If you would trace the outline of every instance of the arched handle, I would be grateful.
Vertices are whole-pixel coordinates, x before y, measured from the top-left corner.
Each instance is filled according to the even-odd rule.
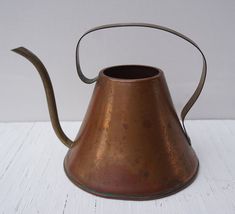
[[[93,28],[89,30],[85,33],[82,36],[79,40],[76,47],[76,62],[77,72],[81,80],[85,83],[89,84],[94,83],[97,79],[97,77],[90,79],[85,76],[84,75],[81,70],[79,58],[79,49],[80,43],[83,37],[92,32],[100,30],[109,28],[124,27],[144,27],[156,29],[164,31],[175,35],[185,40],[197,48],[197,50],[201,53],[203,61],[202,73],[201,74],[200,80],[196,89],[186,104],[183,108],[181,112],[181,117],[183,128],[183,130],[189,142],[189,144],[191,144],[190,139],[187,133],[184,122],[185,118],[187,114],[198,98],[203,88],[205,82],[207,71],[207,64],[205,56],[197,44],[189,38],[182,34],[176,31],[163,26],[153,24],[143,23],[119,23],[117,24],[112,24],[104,25]]]

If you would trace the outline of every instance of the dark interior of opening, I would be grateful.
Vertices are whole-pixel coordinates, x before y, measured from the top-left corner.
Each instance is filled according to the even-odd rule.
[[[126,79],[140,79],[145,78],[152,77],[159,74],[159,73],[158,69],[151,67],[146,66],[130,65],[126,65],[122,66],[116,66],[105,69],[103,73],[108,76],[113,78]]]

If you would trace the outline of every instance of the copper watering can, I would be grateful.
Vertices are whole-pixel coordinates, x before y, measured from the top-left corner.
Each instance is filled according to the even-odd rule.
[[[194,179],[198,171],[199,161],[192,147],[184,125],[184,118],[201,93],[206,78],[207,66],[205,56],[195,42],[182,34],[168,28],[152,24],[138,23],[123,23],[99,26],[88,31],[79,39],[76,50],[76,61],[78,75],[83,82],[90,84],[96,82],[95,88],[85,117],[77,137],[72,141],[64,133],[59,122],[52,84],[46,69],[40,60],[31,52],[25,48],[21,47],[12,50],[26,58],[37,68],[43,82],[46,94],[51,121],[55,132],[58,137],[69,149],[64,161],[64,168],[67,176],[77,186],[86,191],[103,197],[136,200],[144,200],[162,197],[175,193],[190,184]],[[182,110],[181,115],[182,125],[175,111],[163,73],[160,69],[148,66],[138,65],[122,65],[106,68],[100,71],[98,77],[91,79],[85,77],[81,70],[79,60],[79,45],[84,36],[94,31],[116,27],[144,27],[156,29],[168,32],[182,38],[198,49],[202,56],[203,62],[203,67],[200,81],[194,93]]]

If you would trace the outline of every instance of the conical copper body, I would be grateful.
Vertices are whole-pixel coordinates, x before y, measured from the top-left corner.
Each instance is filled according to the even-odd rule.
[[[178,191],[192,182],[197,173],[199,163],[195,154],[186,137],[174,108],[164,76],[161,70],[152,67],[131,65],[129,66],[118,66],[107,68],[100,72],[87,113],[78,134],[72,147],[65,158],[64,165],[66,174],[74,184],[87,191],[94,194],[106,197],[114,198],[142,200],[162,197],[174,193]]]

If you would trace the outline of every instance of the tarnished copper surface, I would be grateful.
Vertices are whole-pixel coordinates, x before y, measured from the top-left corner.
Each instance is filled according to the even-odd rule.
[[[183,131],[173,106],[163,73],[161,70],[145,66],[119,66],[106,69],[100,72],[88,110],[74,144],[66,156],[64,164],[67,176],[76,184],[88,191],[102,196],[129,199],[143,199],[159,197],[176,191],[184,186],[193,179],[196,174],[198,166],[198,160]]]
[[[185,117],[201,93],[205,81],[207,70],[207,65],[205,57],[198,45],[190,39],[180,33],[166,27],[153,24],[139,23],[121,23],[117,24],[104,25],[91,29],[82,35],[77,45],[76,52],[76,63],[78,75],[82,81],[89,84],[95,82],[96,84],[88,110],[76,139],[72,141],[66,136],[61,127],[59,121],[53,89],[47,70],[37,56],[24,47],[15,48],[13,51],[27,58],[37,69],[43,82],[47,98],[48,106],[52,125],[57,136],[69,149],[64,161],[64,167],[66,174],[73,183],[88,192],[104,197],[134,200],[144,200],[162,197],[176,192],[190,184],[196,176],[199,165],[198,160],[190,144],[190,139],[187,134],[184,124]],[[146,27],[161,30],[177,36],[185,40],[198,49],[202,56],[203,66],[200,80],[195,91],[181,111],[182,127],[175,111],[163,73],[160,69],[139,65],[124,65],[107,68],[101,71],[98,77],[90,79],[85,76],[81,70],[79,59],[79,45],[83,37],[91,32],[114,27]]]

